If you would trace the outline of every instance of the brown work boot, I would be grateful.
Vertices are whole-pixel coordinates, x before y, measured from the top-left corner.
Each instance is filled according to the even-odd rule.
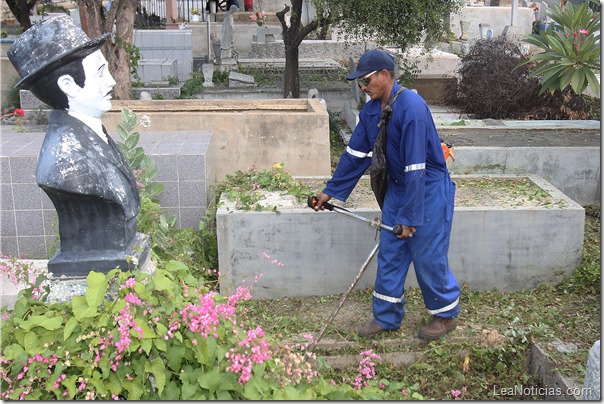
[[[374,321],[373,321],[358,331],[358,336],[362,338],[371,338],[380,333],[387,331]]]
[[[425,340],[429,341],[437,339],[445,335],[449,332],[456,328],[456,318],[446,318],[435,316],[433,316],[431,322],[422,328],[419,333],[419,338]]]

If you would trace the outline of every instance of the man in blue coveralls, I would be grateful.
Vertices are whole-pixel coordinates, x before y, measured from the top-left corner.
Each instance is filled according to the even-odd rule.
[[[388,175],[388,185],[382,212],[382,222],[389,226],[400,225],[403,231],[399,236],[387,231],[381,231],[377,274],[373,294],[373,320],[359,331],[359,336],[367,338],[386,331],[399,330],[404,316],[404,285],[410,264],[413,262],[426,307],[433,319],[419,331],[419,337],[425,340],[438,339],[454,329],[459,312],[460,288],[448,264],[448,252],[454,205],[455,184],[451,181],[437,131],[427,104],[419,95],[404,88],[392,105],[392,116],[386,127],[387,139],[386,155]],[[372,150],[379,132],[378,126],[383,108],[401,87],[394,78],[394,58],[386,52],[372,49],[362,55],[355,72],[346,77],[349,81],[357,79],[360,88],[371,98],[360,111],[359,121],[332,177],[319,195],[315,210],[325,209],[320,205],[334,197],[344,202],[371,163]]]

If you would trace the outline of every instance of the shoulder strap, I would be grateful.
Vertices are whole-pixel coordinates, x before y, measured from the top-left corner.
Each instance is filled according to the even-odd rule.
[[[406,88],[402,86],[399,89],[391,99],[389,100],[387,105],[391,106],[396,100],[398,96],[402,91],[406,90]]]
[[[390,98],[387,104],[383,109],[381,115],[381,119],[378,125],[380,128],[386,125],[390,119],[392,115],[392,110],[391,106],[396,100],[399,94],[407,88],[401,86],[397,92],[396,91],[395,95]]]

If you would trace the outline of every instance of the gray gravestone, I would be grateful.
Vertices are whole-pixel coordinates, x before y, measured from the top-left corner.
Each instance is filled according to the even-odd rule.
[[[587,362],[586,375],[584,381],[584,393],[583,400],[600,400],[600,340],[597,340],[590,350]]]
[[[253,76],[235,72],[230,70],[228,78],[229,80],[229,87],[255,87],[255,81]]]

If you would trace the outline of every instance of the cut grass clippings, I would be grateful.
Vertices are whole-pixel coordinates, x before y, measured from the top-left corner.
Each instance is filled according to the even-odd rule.
[[[528,372],[525,366],[525,358],[533,343],[540,344],[558,372],[582,385],[589,351],[595,341],[600,339],[600,206],[587,206],[586,211],[585,242],[582,262],[571,277],[560,284],[520,292],[474,291],[470,285],[462,285],[461,311],[457,329],[446,337],[429,343],[422,342],[414,336],[428,319],[420,291],[414,287],[405,291],[407,314],[399,331],[379,335],[373,341],[356,338],[356,330],[371,319],[371,290],[353,291],[322,341],[333,341],[332,348],[317,347],[316,351],[320,356],[348,354],[356,355],[369,349],[383,355],[392,352],[417,352],[421,358],[412,365],[396,366],[385,363],[376,363],[377,378],[385,382],[394,381],[402,382],[427,399],[451,399],[455,396],[469,400],[514,399],[531,400],[544,400],[537,389],[541,385]],[[323,297],[293,298],[246,302],[251,320],[272,334],[281,336],[284,341],[299,341],[305,333],[317,334],[339,300],[341,295]],[[319,371],[339,382],[344,378],[354,377],[357,369],[334,370],[325,365]],[[537,387],[524,396],[501,396],[500,391],[522,385],[526,387]],[[576,353],[562,353],[557,350],[557,341],[577,345]],[[336,341],[348,343],[336,345]]]

